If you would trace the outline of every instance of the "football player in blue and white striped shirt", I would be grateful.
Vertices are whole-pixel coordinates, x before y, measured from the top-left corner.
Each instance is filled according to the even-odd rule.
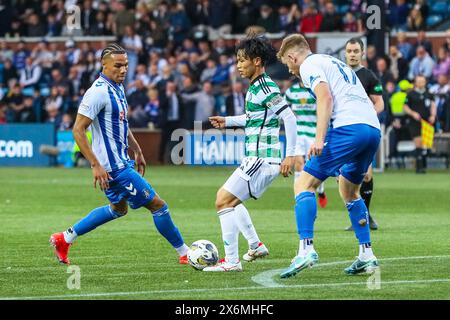
[[[176,250],[180,257],[179,262],[187,265],[187,255],[188,247],[185,243],[178,229],[172,221],[167,204],[159,197],[149,183],[143,178],[146,164],[142,151],[128,126],[127,115],[128,107],[123,85],[128,67],[127,55],[124,49],[116,44],[110,44],[101,53],[102,71],[99,77],[86,92],[80,104],[73,131],[75,140],[86,159],[90,162],[94,179],[94,188],[98,182],[111,204],[93,210],[85,217],[63,232],[51,235],[50,241],[55,248],[55,254],[60,262],[69,264],[68,253],[70,246],[76,238],[93,230],[100,225],[123,216],[127,213],[129,204],[132,209],[144,207],[151,211],[156,228],[170,243]],[[93,139],[91,148],[86,136],[86,130],[90,125]],[[130,160],[128,153],[128,146],[134,152],[135,160]],[[137,171],[133,168],[137,164]]]

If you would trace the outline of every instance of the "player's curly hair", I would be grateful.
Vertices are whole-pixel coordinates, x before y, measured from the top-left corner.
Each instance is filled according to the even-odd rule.
[[[275,50],[270,42],[265,36],[261,35],[251,35],[246,38],[240,41],[237,45],[235,51],[237,55],[240,51],[245,57],[252,59],[259,57],[261,60],[262,66],[266,66],[267,62],[271,61],[275,59],[276,50]]]
[[[109,55],[114,54],[125,54],[126,52],[124,48],[119,45],[115,43],[109,43],[106,48],[104,48],[101,54],[101,60],[102,60]]]

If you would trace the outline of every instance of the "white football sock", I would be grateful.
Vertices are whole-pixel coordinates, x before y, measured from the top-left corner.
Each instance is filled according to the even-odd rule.
[[[374,257],[374,256],[371,245],[369,244],[360,244],[359,247],[359,254],[358,258],[363,261],[366,261]]]
[[[319,194],[323,194],[325,189],[324,183],[322,182],[317,189],[317,191]]]
[[[248,242],[250,248],[255,249],[257,248],[260,241],[248,211],[243,204],[240,204],[234,208],[235,212],[236,222],[238,228]]]
[[[307,255],[310,251],[314,251],[313,243],[313,239],[301,239],[299,243],[299,247],[298,256],[302,256],[303,257]]]
[[[184,243],[181,247],[175,248],[177,252],[180,255],[178,256],[183,256],[187,255],[187,253],[189,249],[189,247]]]
[[[222,233],[222,238],[224,242],[225,256],[226,261],[233,263],[239,263],[238,241],[239,231],[236,221],[235,211],[234,208],[227,208],[218,212],[219,217],[221,225]]]
[[[294,176],[294,184],[300,176],[301,172],[302,171],[295,171]]]
[[[77,236],[77,235],[72,226],[65,231],[63,233],[64,238],[67,243],[72,243],[76,240]]]

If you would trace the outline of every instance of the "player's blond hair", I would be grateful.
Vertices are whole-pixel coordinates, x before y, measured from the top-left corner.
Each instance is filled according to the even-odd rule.
[[[277,57],[280,61],[284,55],[285,55],[287,51],[294,48],[297,51],[303,52],[306,51],[310,51],[310,47],[307,41],[303,35],[299,34],[291,34],[283,39],[281,46],[277,54]]]

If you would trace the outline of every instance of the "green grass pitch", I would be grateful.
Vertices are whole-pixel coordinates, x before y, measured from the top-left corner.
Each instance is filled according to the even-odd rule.
[[[129,212],[127,216],[109,223],[78,239],[69,256],[73,265],[80,268],[80,289],[68,289],[67,283],[71,276],[67,267],[58,263],[48,242],[51,233],[63,230],[72,225],[94,208],[105,204],[106,200],[101,191],[93,189],[91,173],[89,169],[64,169],[0,168],[0,299],[20,298],[57,299],[329,299],[450,299],[450,176],[448,171],[430,172],[424,176],[408,172],[389,172],[375,175],[375,188],[371,210],[380,225],[380,230],[371,233],[374,251],[380,262],[380,273],[375,275],[346,276],[342,271],[357,255],[357,242],[353,233],[342,231],[349,223],[348,214],[338,195],[337,184],[330,178],[325,185],[329,200],[327,208],[319,210],[316,222],[315,247],[321,258],[317,267],[305,270],[293,278],[282,280],[277,277],[277,270],[287,267],[297,249],[298,243],[293,207],[294,203],[292,187],[293,179],[278,178],[260,200],[246,203],[259,234],[270,250],[270,257],[251,263],[243,263],[244,271],[240,273],[206,273],[178,263],[176,251],[156,232],[150,213],[143,209]],[[215,193],[235,168],[196,167],[147,167],[146,178],[169,205],[172,216],[188,244],[199,239],[213,240],[223,256],[220,226],[214,207]],[[240,236],[240,256],[248,249],[245,239]]]

